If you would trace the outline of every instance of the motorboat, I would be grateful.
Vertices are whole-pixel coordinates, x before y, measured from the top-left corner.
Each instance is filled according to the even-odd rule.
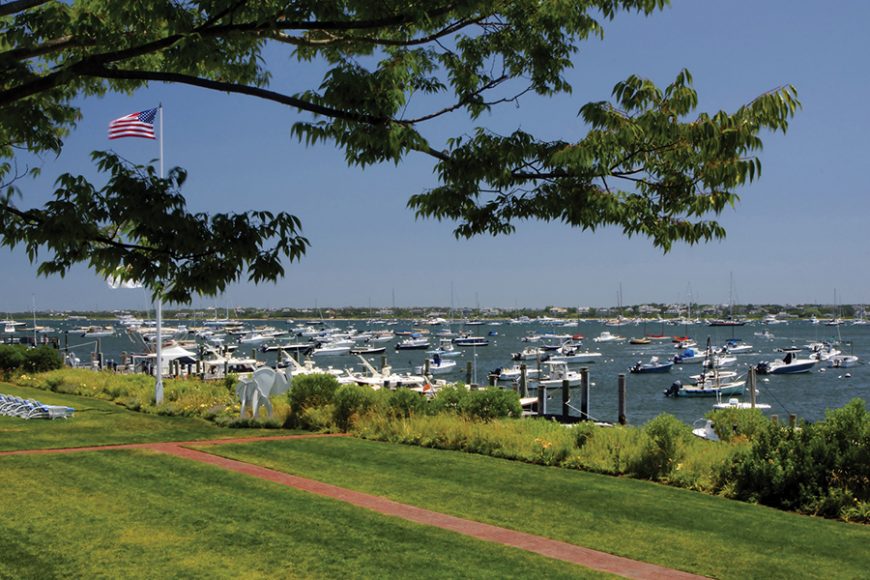
[[[811,358],[798,358],[794,355],[800,350],[796,349],[783,349],[786,354],[784,358],[780,360],[769,361],[763,361],[756,365],[756,369],[759,374],[797,374],[811,371],[818,361]]]
[[[737,357],[721,353],[712,353],[710,357],[703,361],[704,368],[714,368],[732,365],[736,363]]]
[[[696,348],[687,348],[681,353],[675,356],[673,360],[674,364],[693,364],[702,363],[707,358],[705,353],[695,349]]]
[[[386,346],[379,346],[368,344],[355,346],[350,348],[349,353],[354,355],[377,354],[383,354],[386,350]]]
[[[739,399],[731,397],[725,402],[719,401],[713,405],[713,409],[751,409],[753,408],[763,410],[770,409],[772,405],[761,403],[755,403],[754,408],[751,402],[741,402]]]
[[[549,359],[550,355],[547,351],[539,348],[524,348],[521,352],[512,354],[512,360],[516,361],[535,360],[539,360],[544,361]]]
[[[700,383],[711,383],[716,380],[723,381],[728,381],[737,377],[738,373],[735,371],[722,371],[718,369],[713,369],[701,374],[691,375],[689,378],[692,383],[696,385]]]
[[[453,339],[453,344],[456,346],[469,347],[488,346],[490,341],[485,337],[475,336],[461,336]]]
[[[826,362],[829,368],[848,368],[856,366],[860,364],[858,356],[854,355],[846,355],[840,354],[828,358]]]
[[[91,326],[85,328],[80,336],[87,338],[95,338],[106,337],[111,336],[115,334],[115,330],[113,326]]]
[[[673,366],[674,363],[670,361],[660,361],[659,356],[652,356],[648,362],[644,363],[639,361],[629,369],[631,373],[662,373],[669,372]]]
[[[349,354],[353,345],[340,342],[335,343],[326,343],[317,347],[311,352],[311,356],[315,357],[328,356],[337,356]]]
[[[602,357],[602,353],[598,352],[582,351],[573,347],[564,347],[555,353],[550,355],[548,360],[555,362],[564,362],[570,364],[590,363],[594,362]]]
[[[715,430],[715,425],[712,419],[700,418],[693,423],[692,434],[697,437],[711,441],[719,441],[720,439]]]
[[[430,344],[427,338],[423,337],[415,337],[411,336],[400,341],[396,346],[396,350],[424,350],[429,348]]]
[[[744,354],[752,352],[755,348],[751,345],[743,342],[738,339],[727,339],[722,351],[731,355]]]
[[[374,389],[387,388],[394,389],[400,387],[424,387],[427,385],[431,385],[431,381],[422,375],[415,375],[394,373],[391,366],[385,365],[380,371],[376,369],[364,357],[358,356],[365,370],[363,373],[348,371],[348,377],[357,384],[365,386],[369,386]]]
[[[434,355],[438,355],[441,357],[456,357],[461,355],[463,351],[457,350],[450,339],[441,339],[437,348],[430,350],[426,350],[427,354]]]
[[[547,388],[555,388],[563,386],[563,382],[567,379],[569,387],[576,387],[581,385],[581,380],[582,374],[578,372],[570,370],[565,362],[559,361],[548,361],[544,363],[546,366],[546,378],[540,377],[530,382],[532,386]]]
[[[745,389],[745,379],[739,379],[725,383],[719,381],[715,381],[711,383],[704,382],[700,382],[696,385],[683,385],[681,381],[674,381],[669,388],[664,391],[665,397],[715,397],[739,395],[743,394]]]
[[[456,370],[457,366],[456,360],[442,359],[437,355],[430,359],[428,359],[428,374],[433,375],[437,375],[448,374]],[[425,364],[415,367],[415,373],[422,374],[426,374],[427,367]]]
[[[522,371],[520,365],[514,365],[513,367],[496,369],[490,373],[489,377],[495,377],[499,381],[511,382],[520,380]],[[533,367],[526,367],[526,375],[527,379],[531,380],[540,378],[541,370]]]
[[[625,340],[625,337],[613,334],[608,331],[602,331],[598,337],[593,338],[593,341],[598,343],[607,342],[620,342]]]

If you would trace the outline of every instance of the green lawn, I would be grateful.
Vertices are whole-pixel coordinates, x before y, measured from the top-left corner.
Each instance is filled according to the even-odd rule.
[[[131,411],[111,402],[0,383],[0,393],[35,399],[46,404],[66,405],[77,409],[74,418],[67,420],[25,420],[15,417],[0,416],[0,451],[24,449],[54,448],[166,441],[184,441],[188,440],[251,436],[282,433],[274,430],[232,429],[220,428],[205,420],[190,418],[152,415]]]
[[[645,482],[506,461],[475,455],[351,439],[322,439],[206,447],[206,451],[442,512],[546,536],[624,556],[719,578],[792,578],[796,577],[851,578],[866,577],[870,568],[870,527],[807,517]]]
[[[408,577],[429,578],[586,578],[600,576],[583,568],[440,530],[378,515],[359,508],[209,466],[149,452],[115,450],[64,455],[0,457],[3,494],[0,511],[0,578],[404,578]]]

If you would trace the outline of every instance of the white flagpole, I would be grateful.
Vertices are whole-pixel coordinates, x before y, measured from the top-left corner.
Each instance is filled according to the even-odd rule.
[[[156,370],[155,401],[157,405],[162,404],[164,393],[162,375],[162,297],[158,296],[156,304]],[[161,103],[158,108],[159,116],[159,174],[161,179],[164,179],[163,141],[163,108]]]

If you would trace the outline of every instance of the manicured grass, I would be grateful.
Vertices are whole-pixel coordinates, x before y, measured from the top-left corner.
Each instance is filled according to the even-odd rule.
[[[0,578],[405,578],[409,577],[430,578],[582,578],[601,577],[583,568],[460,535],[383,516],[339,502],[201,464],[149,452],[120,450],[56,455],[0,457],[0,472],[3,476],[3,498],[0,504]]]
[[[796,577],[851,578],[865,577],[870,569],[870,527],[812,518],[645,482],[537,466],[461,453],[351,439],[323,439],[208,447],[206,451],[442,512],[549,537],[637,559],[718,578],[792,578]]]
[[[84,446],[166,441],[179,441],[263,435],[273,435],[280,432],[273,430],[239,429],[221,428],[205,420],[190,418],[152,415],[131,411],[111,402],[0,383],[0,393],[35,399],[46,404],[66,405],[76,409],[74,417],[67,420],[25,420],[15,417],[0,416],[0,451],[27,449],[64,448]]]

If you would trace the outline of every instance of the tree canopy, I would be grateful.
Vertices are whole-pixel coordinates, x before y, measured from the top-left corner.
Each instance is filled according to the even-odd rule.
[[[79,175],[60,175],[52,200],[41,207],[26,206],[27,176],[36,172],[19,163],[22,152],[62,154],[63,142],[81,119],[81,100],[112,92],[131,93],[151,83],[172,83],[241,94],[280,104],[299,112],[292,134],[307,144],[324,142],[342,149],[349,164],[398,163],[413,153],[431,157],[439,180],[432,188],[409,196],[408,206],[419,217],[453,221],[456,237],[510,233],[525,219],[556,221],[587,230],[612,224],[630,235],[643,235],[667,252],[675,242],[697,243],[726,235],[716,216],[739,199],[735,190],[760,176],[761,135],[766,131],[785,131],[799,104],[793,86],[770,90],[733,112],[696,113],[698,100],[689,71],[681,71],[667,88],[633,75],[614,86],[611,101],[577,105],[588,132],[578,140],[544,140],[521,130],[499,135],[481,124],[481,115],[531,92],[544,97],[572,91],[565,77],[581,41],[603,35],[603,25],[625,11],[649,14],[666,6],[666,0],[377,0],[199,0],[11,0],[0,5],[0,182],[1,242],[8,246],[24,246],[41,273],[65,273],[73,264],[85,262],[98,271],[138,280],[170,300],[186,302],[193,293],[215,294],[244,275],[254,281],[278,279],[284,272],[284,261],[302,258],[309,244],[295,215],[262,211],[209,215],[188,212],[182,192],[186,172],[175,168],[163,179],[152,168],[128,164],[111,153],[95,152],[92,157],[107,181],[101,188]],[[312,61],[323,65],[322,83],[291,94],[269,90],[269,79],[276,66],[301,66]],[[463,115],[477,126],[472,132],[431,144],[420,128],[449,115]],[[279,65],[269,61],[265,51],[280,48],[290,57]]]

